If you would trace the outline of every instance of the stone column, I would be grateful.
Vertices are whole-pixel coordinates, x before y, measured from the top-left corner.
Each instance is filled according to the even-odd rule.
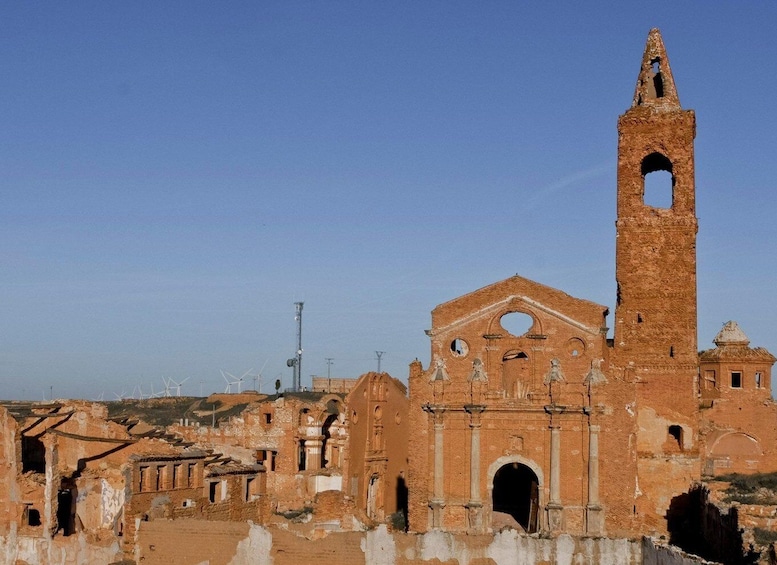
[[[589,425],[589,452],[588,475],[588,503],[586,507],[586,532],[589,534],[601,534],[603,531],[603,510],[600,504],[599,497],[599,436],[600,426],[596,425]]]
[[[549,501],[547,506],[548,514],[548,524],[551,531],[557,531],[562,529],[562,521],[563,507],[561,503],[560,492],[560,433],[561,429],[559,425],[552,422],[550,427],[551,431],[550,476],[550,486]]]
[[[445,505],[444,488],[444,424],[443,415],[445,407],[438,405],[429,405],[428,410],[433,416],[435,437],[434,442],[433,496],[429,503],[432,513],[432,522],[431,527],[436,529],[442,527],[442,512]]]
[[[469,524],[469,533],[482,533],[483,528],[482,509],[483,506],[482,502],[480,486],[480,468],[481,464],[480,443],[481,415],[486,407],[482,405],[467,405],[463,407],[470,415],[471,440],[470,453],[470,499],[466,506],[468,510]]]
[[[322,454],[323,436],[316,436],[314,437],[309,437],[305,439],[306,461],[306,470],[317,470],[321,468]]]
[[[60,480],[58,468],[58,449],[56,437],[52,434],[44,434],[43,441],[45,448],[45,478],[44,495],[43,530],[44,537],[49,539],[55,534],[59,527],[56,516],[58,495],[58,491]]]

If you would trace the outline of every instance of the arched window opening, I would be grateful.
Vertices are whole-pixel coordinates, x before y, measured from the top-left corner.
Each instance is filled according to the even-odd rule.
[[[534,319],[528,314],[520,312],[512,312],[503,315],[500,319],[500,324],[505,331],[514,336],[521,336],[529,332],[532,328],[534,324]]]
[[[648,206],[667,209],[672,207],[675,181],[672,164],[667,157],[659,153],[652,153],[643,159],[641,167],[641,172],[643,179],[643,203]]]
[[[493,513],[492,518],[492,524],[520,526],[527,533],[538,532],[539,499],[539,482],[537,476],[528,466],[516,462],[505,465],[498,470],[493,479],[492,504]]]
[[[512,350],[504,354],[502,365],[502,383],[505,396],[509,398],[526,398],[529,391],[529,385],[531,376],[530,367],[530,362],[527,354],[522,351]]]
[[[337,415],[342,412],[341,406],[341,402],[336,399],[329,399],[326,404],[326,410],[327,414],[333,414]]]
[[[578,357],[582,355],[586,349],[585,344],[582,339],[578,338],[572,338],[567,342],[566,347],[567,351],[571,357]]]
[[[339,466],[339,462],[333,456],[333,452],[332,445],[330,445],[331,433],[331,427],[338,417],[338,413],[331,413],[326,418],[322,427],[322,437],[323,435],[321,451],[321,468],[327,468],[331,466]]]
[[[652,61],[651,60],[653,77],[652,82],[653,90],[652,94],[657,98],[662,98],[664,95],[664,89],[662,73],[661,74],[660,58],[657,58]]]

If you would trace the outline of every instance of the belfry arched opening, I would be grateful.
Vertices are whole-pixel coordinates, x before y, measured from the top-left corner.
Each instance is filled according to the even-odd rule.
[[[510,515],[526,532],[531,533],[538,531],[539,502],[539,481],[536,474],[527,466],[516,461],[502,466],[496,473],[493,480],[492,503],[492,511]]]

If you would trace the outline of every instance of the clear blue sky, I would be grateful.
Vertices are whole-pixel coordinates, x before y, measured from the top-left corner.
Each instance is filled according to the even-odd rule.
[[[162,387],[162,376],[188,380],[182,392],[192,394],[224,389],[220,369],[238,374],[262,368],[267,392],[277,377],[291,387],[291,372],[284,363],[295,350],[294,301],[305,301],[303,386],[313,374],[327,374],[326,357],[334,358],[331,375],[353,377],[376,368],[375,350],[385,351],[381,367],[403,380],[414,357],[428,364],[430,311],[436,305],[516,273],[611,307],[614,302],[616,119],[630,104],[648,29],[661,28],[682,104],[697,111],[696,159],[699,279],[699,347],[707,348],[725,320],[736,319],[755,344],[777,353],[777,190],[777,43],[775,2],[447,2],[100,2],[6,2],[0,10],[0,261],[0,398],[67,397],[98,397]]]

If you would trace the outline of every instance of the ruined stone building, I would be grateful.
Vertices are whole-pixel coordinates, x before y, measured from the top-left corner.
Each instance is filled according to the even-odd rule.
[[[771,396],[771,367],[777,359],[764,348],[751,348],[747,337],[736,322],[731,321],[725,324],[714,340],[715,348],[700,352],[700,385],[702,424],[700,431],[704,447],[704,461],[703,474],[712,477],[733,472],[745,473],[777,471],[777,406]]]
[[[441,304],[432,311],[430,364],[410,363],[408,386],[385,373],[368,372],[357,379],[314,378],[312,391],[262,395],[255,392],[109,404],[72,401],[0,405],[0,552],[19,562],[110,562],[129,558],[146,563],[302,563],[330,555],[335,562],[421,563],[460,561],[464,563],[529,562],[600,563],[689,563],[683,556],[648,561],[662,550],[636,536],[667,533],[667,522],[689,508],[687,493],[697,482],[734,472],[777,471],[777,405],[771,396],[771,370],[776,358],[763,348],[753,347],[737,322],[727,322],[714,339],[715,349],[697,351],[696,238],[694,163],[695,115],[682,107],[659,30],[650,31],[631,106],[618,120],[618,143],[615,310],[609,338],[609,308],[516,275]],[[742,545],[737,512],[705,516],[722,545]],[[661,172],[669,176],[671,199],[663,208],[645,198],[646,176]],[[777,505],[772,515],[755,517],[764,528],[777,525]]]
[[[408,398],[405,385],[385,373],[368,373],[357,379],[333,379],[333,384],[322,378],[314,383],[315,392],[289,392],[271,397],[248,398],[235,414],[216,426],[181,423],[170,426],[169,430],[202,449],[211,447],[245,464],[255,462],[263,465],[266,472],[267,491],[271,506],[278,513],[314,506],[323,494],[331,501],[336,499],[365,522],[372,520],[381,521],[406,508],[405,474],[407,469]],[[235,401],[235,395],[212,395],[204,404]],[[329,383],[336,392],[331,393]]]
[[[62,401],[36,404],[12,403],[0,408],[0,421],[4,432],[0,457],[5,463],[0,470],[0,535],[13,540],[22,537],[33,541],[30,545],[48,553],[40,562],[55,561],[49,541],[53,538],[65,539],[75,534],[86,535],[90,542],[111,556],[127,544],[131,552],[138,523],[159,518],[209,520],[251,520],[263,524],[267,515],[265,475],[263,466],[241,464],[210,450],[203,451],[159,429],[128,419],[109,419],[106,405],[81,401]],[[63,541],[61,551],[71,545]]]
[[[267,485],[274,509],[283,510],[302,507],[306,501],[311,501],[317,493],[330,490],[342,491],[343,469],[347,454],[347,428],[342,394],[308,393],[288,393],[270,398],[259,395],[252,397],[245,395],[245,401],[229,410],[230,416],[215,424],[197,425],[192,421],[170,426],[170,430],[201,448],[211,447],[243,463],[259,463],[265,468]],[[202,404],[235,403],[235,395],[221,394],[210,397]]]
[[[437,306],[432,313],[430,367],[414,362],[409,375],[411,434],[409,453],[409,525],[415,532],[436,529],[474,533],[494,531],[506,525],[532,531],[623,536],[666,531],[666,517],[673,500],[706,474],[726,470],[776,470],[777,411],[770,395],[770,370],[775,358],[763,349],[749,349],[747,338],[732,322],[715,338],[717,349],[697,353],[696,242],[694,163],[695,114],[682,108],[659,30],[650,31],[631,107],[618,119],[616,289],[613,338],[608,340],[607,307],[574,297],[517,275]],[[663,209],[645,201],[645,177],[658,171],[671,175],[671,202]]]
[[[407,387],[386,373],[368,373],[358,380],[346,399],[350,421],[349,435],[350,451],[349,494],[354,497],[358,508],[363,509],[369,519],[382,523],[392,515],[402,514],[400,523],[404,523],[407,504],[407,488],[406,484],[408,435],[409,429]]]

